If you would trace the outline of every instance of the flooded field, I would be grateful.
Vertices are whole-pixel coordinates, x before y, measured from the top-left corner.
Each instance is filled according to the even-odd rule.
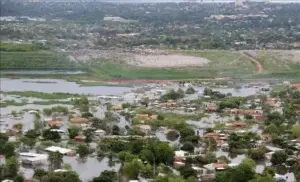
[[[81,86],[78,84],[74,82],[69,82],[64,80],[58,79],[16,79],[0,78],[0,81],[1,91],[35,91],[49,93],[57,92],[66,93],[86,94],[95,95],[118,95],[122,94],[131,90],[133,88],[123,87],[119,87],[99,86],[95,86],[91,87]]]

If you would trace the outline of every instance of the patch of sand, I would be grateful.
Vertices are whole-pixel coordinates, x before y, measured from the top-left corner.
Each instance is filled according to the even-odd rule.
[[[189,56],[177,54],[171,54],[169,55],[136,55],[135,54],[134,59],[128,61],[128,65],[129,64],[142,67],[190,67],[195,66],[200,67],[205,65],[209,63],[209,60],[204,58],[199,57]]]

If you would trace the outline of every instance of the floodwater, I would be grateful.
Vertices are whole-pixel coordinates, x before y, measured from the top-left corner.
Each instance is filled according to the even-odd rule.
[[[119,171],[121,164],[119,163],[115,163],[112,167],[108,158],[104,158],[100,160],[98,158],[94,157],[89,157],[83,161],[77,159],[79,158],[75,157],[72,157],[64,156],[63,160],[64,164],[69,164],[72,166],[72,170],[76,171],[79,175],[80,179],[84,182],[90,181],[91,179],[100,175],[103,171],[108,170]],[[26,179],[30,179],[33,177],[34,173],[34,169],[31,167],[23,167],[22,171],[24,172],[24,175]],[[47,165],[45,165],[40,167],[40,168],[47,169]]]
[[[213,128],[215,125],[215,121],[219,122],[223,122],[228,121],[233,118],[231,118],[227,116],[222,117],[217,115],[216,113],[211,113],[206,117],[200,118],[202,119],[198,121],[188,120],[185,122],[194,126],[196,133],[197,131],[199,136],[203,136],[205,129],[209,128]]]
[[[98,86],[89,87],[85,86],[81,86],[78,84],[74,82],[69,82],[65,80],[59,79],[18,79],[0,78],[0,85],[1,91],[35,91],[49,93],[59,92],[64,93],[88,94],[93,95],[120,95],[124,93],[124,92],[128,92],[132,90],[132,88],[124,87],[120,87]]]
[[[70,75],[74,75],[86,73],[82,71],[69,71],[61,70],[63,71],[57,70],[46,70],[40,71],[34,70],[36,71],[32,70],[31,71],[23,70],[17,70],[11,71],[7,70],[9,71],[1,71],[2,74],[19,74],[36,75],[40,75],[57,74]]]
[[[33,114],[29,114],[28,112],[24,112],[23,116],[22,114],[22,119],[18,119],[12,118],[10,117],[11,111],[21,111],[27,109],[37,109],[42,110],[45,108],[49,108],[54,107],[59,105],[60,104],[50,105],[44,105],[26,104],[28,105],[20,106],[9,106],[4,108],[0,108],[0,113],[2,117],[1,116],[1,121],[5,121],[2,123],[1,129],[6,129],[11,128],[14,124],[19,123],[23,123],[23,130],[26,131],[34,128],[34,119],[35,119]],[[66,107],[70,108],[73,106],[69,105],[63,105]],[[67,116],[66,118],[62,120],[65,122],[64,124],[67,122]],[[64,127],[66,125],[62,126]]]
[[[241,97],[245,97],[249,96],[254,95],[262,89],[259,87],[243,87],[239,89],[233,88],[212,88],[213,91],[218,91],[224,94],[230,93],[233,95],[231,96]],[[206,87],[196,87],[195,90],[199,93],[203,93],[205,88]]]

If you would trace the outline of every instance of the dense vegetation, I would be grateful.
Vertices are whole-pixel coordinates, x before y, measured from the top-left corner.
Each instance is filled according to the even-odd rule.
[[[101,33],[95,37],[94,42],[97,46],[103,46],[107,47],[119,45],[124,47],[149,46],[188,49],[228,49],[233,48],[240,49],[277,48],[290,49],[300,45],[292,44],[300,40],[299,31],[299,4],[288,4],[280,5],[279,9],[277,4],[247,3],[247,8],[238,9],[231,3],[220,4],[198,3],[159,3],[150,5],[141,3],[133,4],[115,4],[95,2],[51,3],[52,2],[32,3],[18,3],[9,1],[5,1],[2,5],[1,16],[19,16],[46,17],[50,19],[60,19],[69,21],[86,26],[82,29],[78,27],[77,33],[71,32],[61,32],[60,27],[48,29],[44,35],[49,36],[49,40],[53,36],[64,39],[70,37],[78,39],[80,33],[87,33],[85,27],[88,26],[93,27],[89,33]],[[0,31],[3,37],[14,35],[14,37],[39,37],[40,32],[34,33],[29,31],[25,32],[20,29],[10,28],[5,27]],[[121,17],[127,20],[135,20],[139,23],[109,22],[102,22],[104,16],[112,16]],[[127,37],[122,38],[117,36],[117,34],[126,33],[138,33],[142,35],[129,38]],[[212,18],[211,15],[236,15],[238,18]],[[246,16],[251,14],[263,16]],[[27,22],[25,18],[21,20]],[[111,38],[107,39],[108,34]]]

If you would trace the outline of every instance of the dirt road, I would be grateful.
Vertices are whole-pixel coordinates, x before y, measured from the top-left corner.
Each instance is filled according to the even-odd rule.
[[[262,73],[263,72],[263,68],[260,62],[256,60],[258,59],[254,56],[246,52],[242,52],[242,54],[248,57],[252,62],[256,64],[256,69],[257,73]]]

